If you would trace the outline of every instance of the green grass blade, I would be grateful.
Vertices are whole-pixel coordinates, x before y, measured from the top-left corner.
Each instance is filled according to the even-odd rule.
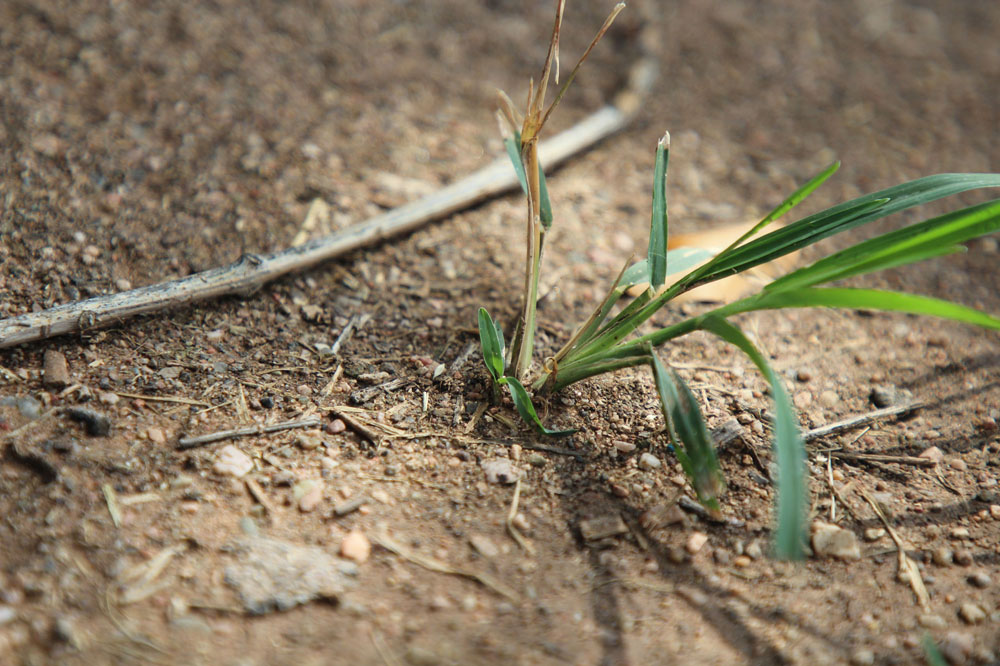
[[[542,435],[553,436],[564,436],[576,432],[576,430],[550,430],[544,427],[539,418],[528,394],[521,383],[513,377],[505,377],[499,382],[508,386],[514,404],[522,419]]]
[[[528,193],[524,167],[520,152],[521,139],[520,132],[516,132],[514,136],[504,138],[504,144],[507,153],[513,165],[524,194]],[[553,220],[553,215],[544,173],[540,164],[539,169],[539,180],[541,201],[539,209],[540,217],[543,226],[546,230],[550,228]]]
[[[927,258],[963,250],[959,243],[1000,230],[1000,200],[994,200],[937,217],[890,232],[860,243],[817,261],[813,264],[793,272],[769,284],[766,289],[771,291],[810,286],[917,262]]]
[[[652,204],[652,213],[648,249],[648,264],[649,274],[648,281],[654,291],[664,284],[667,273],[667,251],[668,219],[666,203],[666,176],[669,159],[669,150],[670,136],[667,132],[658,143],[655,156],[654,177]]]
[[[775,406],[774,445],[778,468],[777,528],[774,546],[776,556],[782,559],[800,559],[803,554],[803,546],[806,535],[806,514],[808,506],[805,471],[804,444],[799,432],[794,410],[784,385],[759,351],[739,329],[727,321],[717,317],[708,317],[700,324],[703,329],[713,333],[742,350],[753,362],[771,385]]]
[[[734,249],[713,263],[711,271],[698,274],[698,281],[715,279],[756,266],[812,244],[830,236],[876,220],[906,209],[969,190],[990,187],[1000,187],[1000,174],[941,174],[912,181],[854,199],[807,217]]]
[[[789,211],[804,200],[838,170],[841,162],[836,161],[806,183],[800,187],[754,226],[717,255],[717,260],[707,264],[691,278],[692,283],[701,277],[715,272],[715,264],[723,259],[733,250],[741,245],[750,238],[756,235],[767,226],[783,216]]]
[[[928,666],[949,666],[947,662],[937,646],[934,640],[926,631],[921,638],[921,644],[924,651],[925,660]]]
[[[651,365],[665,420],[678,457],[701,502],[715,511],[719,510],[717,498],[725,491],[725,480],[708,430],[694,394],[676,372],[667,370],[656,355],[650,350]]]
[[[827,307],[894,311],[934,316],[972,324],[1000,331],[1000,319],[975,309],[940,299],[919,295],[873,289],[851,288],[813,288],[790,289],[777,292],[766,292],[733,304],[733,309],[724,308],[726,315],[755,310],[803,307]]]
[[[493,321],[489,314],[483,307],[478,310],[478,323],[482,353],[487,368],[495,381],[499,381],[504,374],[504,343],[502,331],[498,325]]]

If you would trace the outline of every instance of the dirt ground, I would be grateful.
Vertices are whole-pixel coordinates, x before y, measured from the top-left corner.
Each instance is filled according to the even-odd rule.
[[[480,304],[508,324],[517,310],[523,203],[511,195],[239,298],[230,298],[0,352],[0,661],[4,664],[752,664],[921,663],[926,632],[954,663],[996,663],[1000,652],[1000,335],[956,324],[899,315],[834,311],[789,311],[740,317],[786,379],[806,429],[873,410],[872,397],[923,400],[920,411],[812,442],[809,455],[814,517],[856,533],[862,557],[785,563],[767,558],[773,504],[764,384],[745,359],[705,336],[686,337],[663,352],[695,386],[712,427],[736,417],[743,435],[720,454],[729,482],[721,523],[676,507],[689,491],[666,442],[650,376],[640,369],[577,384],[540,406],[547,424],[581,429],[569,439],[542,441],[520,424],[508,404],[476,414],[488,392],[474,325]],[[290,245],[315,199],[330,206],[329,231],[356,222],[455,180],[501,152],[492,110],[498,86],[520,99],[544,56],[553,3],[522,0],[163,2],[5,0],[0,9],[0,318],[182,276]],[[540,309],[543,351],[564,342],[630,253],[645,253],[653,148],[665,128],[674,135],[669,191],[672,228],[686,232],[755,219],[836,156],[845,166],[809,208],[940,171],[1000,171],[1000,4],[949,0],[806,2],[660,2],[654,7],[661,73],[652,98],[630,128],[550,176],[557,222],[548,246]],[[1000,251],[995,237],[970,243],[969,252],[865,281],[951,299],[1000,314]],[[640,13],[628,9],[563,104],[557,130],[610,99],[635,55]],[[569,2],[563,51],[567,60],[579,53],[612,3]],[[322,426],[232,439],[181,450],[179,438],[312,416]],[[883,508],[920,572],[931,599],[925,609],[899,575],[897,550],[864,495]],[[934,446],[942,455],[936,467],[832,457],[830,450],[914,457]],[[43,381],[45,352],[65,355],[69,376]],[[514,540],[506,527],[516,487],[492,476],[498,468],[520,478]],[[240,480],[226,473],[225,461],[254,465]],[[59,407],[85,409],[80,423]]]

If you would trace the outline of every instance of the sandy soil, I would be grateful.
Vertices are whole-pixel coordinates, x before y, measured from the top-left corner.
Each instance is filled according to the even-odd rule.
[[[739,318],[785,375],[806,429],[872,410],[873,388],[928,403],[918,413],[814,442],[809,455],[814,516],[856,533],[862,558],[776,562],[767,557],[772,505],[764,384],[745,360],[706,337],[692,335],[664,352],[698,390],[711,426],[738,418],[744,436],[721,453],[729,484],[722,523],[677,510],[677,497],[690,492],[666,443],[651,378],[641,370],[577,384],[543,405],[547,424],[581,429],[570,440],[542,441],[527,432],[508,405],[475,415],[489,388],[474,348],[477,306],[509,323],[518,305],[522,202],[509,196],[247,295],[131,321],[107,330],[0,351],[0,662],[15,664],[394,664],[920,663],[924,633],[937,640],[953,663],[992,663],[1000,653],[999,336],[960,325],[904,316],[834,311],[792,311]],[[544,56],[551,6],[524,0],[397,2],[76,2],[7,0],[0,10],[0,318],[180,276],[290,245],[315,199],[329,204],[332,231],[437,188],[490,161],[501,149],[491,110],[497,86],[519,99]],[[835,157],[845,165],[810,208],[935,172],[1000,170],[999,5],[971,2],[657,3],[661,80],[635,124],[550,177],[557,218],[542,286],[542,349],[564,341],[630,253],[644,253],[653,149],[664,128],[672,132],[670,223],[685,233],[754,219]],[[969,252],[866,281],[1000,311],[1000,255],[995,237],[971,243]],[[630,8],[594,57],[554,122],[564,128],[611,97],[635,55],[641,15]],[[239,438],[180,451],[180,437],[310,417],[322,427]],[[563,57],[579,54],[611,3],[569,3]],[[883,508],[928,585],[927,609],[899,577],[896,548],[864,496]],[[943,454],[936,468],[828,457],[830,449],[915,457],[933,446]],[[505,526],[515,490],[486,474],[498,463],[523,470],[515,522],[527,546],[515,542]],[[223,473],[227,446],[236,446],[254,465],[241,480]],[[48,351],[68,359],[68,375],[53,384],[42,375]],[[111,431],[70,418],[65,406],[106,416]],[[322,353],[352,324],[336,355]],[[638,464],[644,452],[657,456],[659,468]]]

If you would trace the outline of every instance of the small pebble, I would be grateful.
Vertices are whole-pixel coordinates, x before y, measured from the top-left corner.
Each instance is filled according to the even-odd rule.
[[[955,527],[950,531],[949,536],[953,539],[968,539],[970,536],[969,528],[965,527]]]
[[[523,471],[506,458],[497,458],[490,460],[484,461],[481,466],[487,481],[494,484],[513,484],[523,476]]]
[[[926,449],[919,454],[918,457],[928,459],[940,463],[944,456],[943,452],[937,446],[933,446]]]
[[[738,568],[745,568],[749,566],[752,562],[751,558],[746,555],[737,555],[733,560],[733,565]]]
[[[366,561],[370,555],[371,549],[371,544],[367,537],[360,530],[353,530],[344,537],[341,543],[340,554],[344,558],[352,560],[358,563],[362,563]]]
[[[616,440],[613,444],[616,450],[622,453],[629,453],[633,452],[636,448],[635,444],[631,442],[620,440]]]
[[[970,602],[961,604],[958,614],[961,619],[968,624],[977,624],[985,620],[987,616],[986,612],[979,606]]]
[[[919,626],[929,629],[944,629],[947,625],[946,621],[941,615],[930,613],[927,613],[919,615],[918,620]]]
[[[0,606],[0,626],[3,626],[12,622],[17,618],[17,613],[15,609],[9,606]]]
[[[839,404],[840,400],[839,396],[835,391],[827,389],[821,392],[818,398],[819,403],[824,407],[828,409],[833,409]]]
[[[318,448],[322,443],[322,438],[318,430],[310,430],[298,434],[295,438],[294,443],[304,450],[313,450]]]
[[[883,528],[869,528],[865,530],[864,535],[865,540],[871,542],[877,541],[886,535],[886,530]]]
[[[497,557],[500,553],[499,548],[487,536],[480,534],[474,534],[469,536],[469,541],[474,550],[487,559],[491,559]]]
[[[875,655],[872,650],[865,648],[859,648],[852,653],[850,662],[854,666],[872,666],[875,662]]]
[[[950,466],[957,471],[967,471],[968,467],[967,463],[963,459],[959,458],[956,458],[949,461]]]
[[[705,534],[700,532],[693,532],[688,538],[685,546],[687,551],[693,555],[700,551],[708,541],[709,537]]]
[[[323,499],[325,489],[325,485],[323,481],[315,479],[309,479],[298,482],[293,488],[293,495],[301,512],[311,512],[318,506]]]
[[[213,467],[214,472],[224,475],[229,475],[237,478],[241,478],[250,472],[253,468],[254,464],[251,458],[233,445],[227,445],[218,451]]]
[[[936,565],[943,566],[948,566],[954,563],[954,554],[951,548],[942,546],[935,549],[932,553],[932,560]]]
[[[954,557],[954,562],[961,566],[969,566],[973,564],[974,560],[972,552],[968,549],[955,550]]]
[[[44,352],[43,361],[43,385],[50,388],[60,389],[66,387],[70,382],[70,377],[66,358],[61,352],[54,350],[48,350]]]
[[[990,576],[985,573],[980,571],[969,575],[967,579],[969,583],[975,587],[982,589],[990,587],[992,583]]]
[[[166,441],[166,436],[164,432],[161,428],[151,427],[146,430],[147,436],[150,441],[156,444],[164,444]]]
[[[858,560],[861,556],[860,547],[853,532],[831,524],[815,521],[812,526],[812,544],[815,555],[819,557],[832,557],[844,560]]]
[[[744,552],[749,557],[754,560],[762,559],[763,555],[763,551],[761,546],[758,541],[753,541],[747,545]]]
[[[645,451],[640,457],[639,462],[639,466],[643,469],[649,471],[658,469],[663,465],[659,458]]]
[[[938,644],[938,648],[947,661],[954,666],[967,663],[974,650],[974,639],[972,635],[966,632],[952,631],[947,633],[944,637]]]
[[[346,425],[344,421],[339,418],[335,419],[326,426],[326,431],[331,434],[337,434],[346,431]]]

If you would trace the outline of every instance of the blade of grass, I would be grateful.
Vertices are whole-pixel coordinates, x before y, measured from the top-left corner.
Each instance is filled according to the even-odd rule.
[[[529,424],[540,434],[548,436],[563,436],[575,433],[576,429],[564,430],[550,430],[544,427],[539,418],[528,394],[521,383],[515,377],[505,377],[499,382],[508,386],[512,399],[517,410],[524,421]]]
[[[483,307],[478,310],[478,323],[481,346],[485,364],[490,373],[495,381],[499,382],[504,373],[504,343],[501,329],[492,319],[489,314]]]
[[[714,511],[720,511],[717,499],[725,491],[725,480],[710,436],[696,398],[687,385],[677,373],[664,367],[658,356],[649,349],[649,357],[663,412],[677,457],[694,488],[700,501]]]
[[[716,313],[725,316],[741,312],[769,309],[804,307],[827,307],[894,311],[935,316],[980,326],[1000,331],[1000,319],[975,309],[951,302],[926,296],[874,289],[823,287],[811,287],[763,293],[719,309]]]
[[[778,468],[777,527],[774,546],[776,557],[783,559],[802,559],[808,501],[805,480],[804,443],[799,433],[794,411],[791,402],[783,384],[760,352],[738,328],[723,318],[707,317],[702,321],[701,328],[714,334],[737,347],[749,357],[771,385],[775,408],[774,431],[774,445]]]
[[[1000,230],[1000,199],[956,211],[896,230],[857,244],[795,271],[769,284],[765,289],[770,291],[809,286],[916,262],[928,258],[965,249],[956,244]]]
[[[666,189],[665,184],[669,158],[670,135],[668,131],[658,142],[655,157],[653,192],[652,201],[652,215],[648,247],[648,265],[649,275],[648,280],[651,287],[654,291],[664,284],[667,273],[667,251],[668,219],[666,203]]]

